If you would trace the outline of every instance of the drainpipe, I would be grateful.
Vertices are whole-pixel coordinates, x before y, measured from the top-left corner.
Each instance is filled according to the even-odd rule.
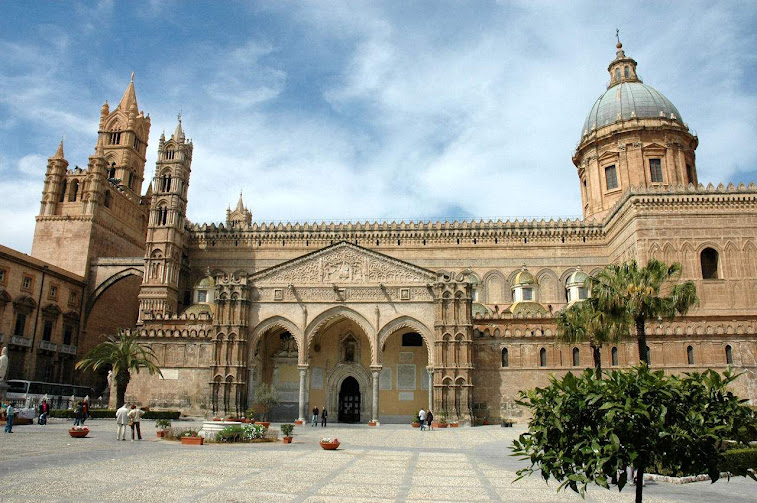
[[[32,335],[31,346],[30,350],[31,350],[30,364],[31,368],[31,378],[28,380],[36,380],[34,375],[35,371],[37,354],[35,344],[39,319],[41,315],[41,302],[44,290],[44,284],[46,273],[48,269],[47,265],[43,266],[43,267],[39,293],[36,311],[34,327]]]

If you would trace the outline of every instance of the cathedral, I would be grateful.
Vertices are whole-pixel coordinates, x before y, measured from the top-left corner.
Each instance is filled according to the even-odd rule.
[[[97,145],[85,168],[70,168],[61,145],[48,162],[29,264],[56,272],[81,293],[62,310],[17,290],[7,247],[0,253],[0,331],[6,331],[16,375],[38,378],[51,367],[58,379],[88,379],[102,387],[102,375],[78,376],[59,364],[63,345],[78,358],[118,327],[134,327],[157,356],[163,375],[133,374],[126,398],[150,407],[179,409],[188,414],[235,416],[247,410],[260,386],[271,385],[281,402],[273,409],[273,420],[304,420],[312,407],[327,408],[335,421],[354,423],[409,422],[420,408],[430,408],[438,416],[469,425],[525,415],[515,402],[521,390],[547,385],[549,376],[592,367],[590,346],[557,342],[555,316],[562,309],[589,296],[583,282],[606,265],[633,259],[644,265],[650,258],[683,264],[682,279],[695,281],[700,303],[683,318],[650,320],[647,327],[650,366],[670,372],[737,369],[745,374],[735,382],[736,393],[756,403],[757,386],[757,186],[698,184],[695,152],[699,141],[673,103],[637,75],[637,65],[618,42],[607,89],[588,110],[573,157],[582,204],[583,219],[306,223],[257,223],[241,197],[220,223],[194,223],[186,218],[193,149],[180,118],[172,135],[158,138],[156,168],[143,196],[150,117],[138,108],[133,78],[117,107],[101,107]],[[629,367],[638,361],[634,337],[601,348],[603,365],[610,369]],[[31,316],[36,308],[38,319],[69,317],[51,327],[45,351],[34,328],[18,327],[17,315]],[[65,326],[75,327],[64,345]]]

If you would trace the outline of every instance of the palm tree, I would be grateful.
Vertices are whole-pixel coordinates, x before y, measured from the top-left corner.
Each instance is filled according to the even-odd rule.
[[[640,269],[635,259],[620,265],[614,264],[609,265],[594,277],[589,278],[592,297],[596,298],[600,309],[632,322],[635,326],[640,362],[648,362],[648,355],[645,326],[647,320],[686,314],[690,308],[698,302],[695,284],[691,281],[676,283],[683,269],[679,263],[669,265],[652,258],[645,267]]]
[[[584,301],[575,303],[568,308],[561,311],[556,317],[558,335],[558,339],[569,343],[584,342],[589,342],[591,348],[597,377],[601,377],[602,372],[601,363],[601,348],[603,344],[619,340],[624,334],[628,335],[628,327],[625,318],[614,316],[610,313],[599,309],[597,299],[591,298]]]
[[[162,378],[162,373],[156,363],[156,357],[151,348],[138,342],[138,332],[119,328],[116,336],[110,336],[87,353],[76,365],[76,369],[89,369],[96,370],[101,367],[110,366],[115,376],[116,386],[117,408],[125,403],[125,395],[132,371],[139,373],[140,369],[145,368],[151,374],[159,374]]]

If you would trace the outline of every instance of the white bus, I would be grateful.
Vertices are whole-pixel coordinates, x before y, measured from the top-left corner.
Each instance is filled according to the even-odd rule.
[[[36,407],[40,404],[43,398],[46,398],[51,409],[61,409],[73,407],[74,403],[89,396],[91,401],[95,396],[93,388],[68,384],[50,383],[36,381],[18,380],[7,380],[8,387],[6,397],[8,401],[12,402],[14,406],[27,408]]]

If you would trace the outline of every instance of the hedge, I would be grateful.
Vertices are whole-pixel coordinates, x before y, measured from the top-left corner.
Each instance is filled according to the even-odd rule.
[[[757,470],[757,448],[744,448],[740,449],[731,449],[721,454],[721,458],[720,467],[721,471],[728,472],[734,475],[741,476],[745,476],[749,475],[749,470]]]
[[[142,418],[147,420],[156,419],[165,419],[174,420],[179,419],[181,412],[173,410],[155,411],[149,410],[144,412]],[[99,419],[103,418],[110,419],[115,418],[116,410],[114,409],[89,409],[89,418]],[[50,411],[49,417],[58,418],[74,418],[74,411],[69,409],[54,409]]]

